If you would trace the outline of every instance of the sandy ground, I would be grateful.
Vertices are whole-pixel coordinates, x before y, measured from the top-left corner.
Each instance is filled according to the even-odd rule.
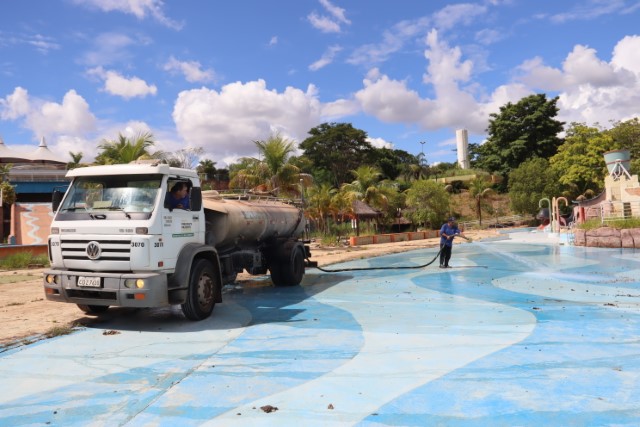
[[[42,269],[15,271],[0,271],[0,342],[0,346],[10,346],[42,337],[60,328],[78,325],[86,325],[95,320],[95,316],[86,315],[74,305],[45,301],[42,283]],[[421,240],[351,247],[324,247],[317,243],[311,243],[312,260],[317,261],[320,267],[345,261],[365,258],[429,247],[438,247],[438,238]],[[497,235],[496,230],[466,231],[466,236],[474,240],[479,240]],[[238,276],[238,281],[249,280],[252,276],[245,274]],[[463,244],[464,239],[456,239],[456,244]]]

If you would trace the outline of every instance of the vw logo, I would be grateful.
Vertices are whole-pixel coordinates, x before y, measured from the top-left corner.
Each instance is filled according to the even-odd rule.
[[[92,242],[89,242],[86,248],[86,253],[89,259],[94,260],[98,259],[100,257],[101,253],[101,249],[98,242],[94,241],[90,241]]]

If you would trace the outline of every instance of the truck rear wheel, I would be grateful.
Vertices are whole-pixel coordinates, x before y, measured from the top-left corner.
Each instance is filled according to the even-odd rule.
[[[78,308],[87,314],[100,314],[106,312],[109,308],[109,306],[93,305],[91,305],[77,304]]]
[[[215,304],[214,292],[215,290],[215,276],[211,263],[203,259],[199,259],[194,262],[191,272],[186,302],[181,305],[184,315],[190,320],[202,320],[210,316]]]
[[[271,277],[275,286],[296,286],[300,284],[305,273],[304,252],[300,246],[295,246],[292,250],[290,255],[287,260],[282,261],[271,267]]]

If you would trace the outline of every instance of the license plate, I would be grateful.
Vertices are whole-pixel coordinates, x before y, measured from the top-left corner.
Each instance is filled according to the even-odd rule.
[[[100,277],[94,277],[78,276],[77,286],[84,287],[101,287],[101,282]]]

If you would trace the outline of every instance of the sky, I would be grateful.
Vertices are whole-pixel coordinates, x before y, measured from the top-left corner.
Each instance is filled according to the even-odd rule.
[[[404,150],[415,155],[423,153],[428,163],[456,162],[456,129],[467,129],[470,143],[483,143],[490,116],[505,104],[539,92],[558,98],[559,120],[609,128],[613,122],[640,117],[640,0],[480,0],[464,2],[413,0],[233,0],[24,0],[0,2],[0,136],[7,146],[18,151],[34,152],[43,136],[50,150],[67,162],[71,153],[83,152],[83,162],[93,161],[101,142],[148,131],[154,135],[157,150],[172,152],[186,148],[203,149],[203,156],[223,168],[243,157],[258,157],[255,141],[279,134],[297,144],[309,136],[309,130],[323,123],[348,123],[366,132],[372,145]]]

